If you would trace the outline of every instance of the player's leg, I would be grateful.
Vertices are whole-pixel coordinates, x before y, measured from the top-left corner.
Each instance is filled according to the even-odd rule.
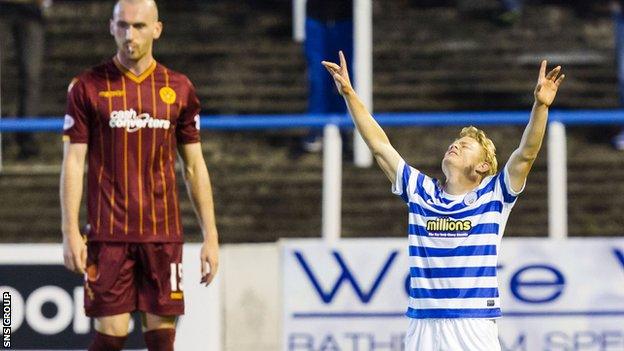
[[[140,259],[140,281],[138,293],[138,305],[143,317],[144,337],[149,351],[168,351],[173,350],[175,335],[175,324],[176,318],[184,313],[184,307],[182,277],[182,243],[148,243],[140,245],[139,255]]]
[[[92,343],[88,350],[91,351],[114,351],[122,349],[128,334],[130,316],[129,312],[117,315],[95,318],[95,326],[96,334]]]
[[[327,92],[325,91],[328,84],[333,84],[333,80],[325,73],[325,69],[322,65],[320,61],[330,59],[326,56],[327,36],[327,30],[324,22],[309,18],[306,21],[306,38],[304,44],[304,51],[307,67],[309,96],[308,107],[308,112],[313,113],[325,113],[328,111],[326,97]],[[336,90],[335,86],[330,86],[332,90]]]
[[[127,336],[129,328],[130,317],[130,313],[124,313],[122,314],[95,318],[95,330],[103,334],[115,336]]]
[[[115,243],[88,242],[87,247],[87,269],[85,283],[84,305],[87,316],[94,318],[96,334],[88,351],[113,350],[121,350],[127,336],[130,316],[129,312],[136,310],[137,302],[137,297],[134,279],[135,262],[131,257],[128,244]]]
[[[333,62],[339,62],[338,52],[342,50],[347,62],[347,67],[353,68],[353,53],[354,49],[353,36],[353,20],[343,20],[336,22],[328,27],[327,32],[328,39],[326,45],[326,52],[324,60],[330,60]],[[328,74],[324,74],[324,84],[326,84],[324,91],[325,95],[324,99],[327,101],[327,112],[334,113],[347,113],[347,108],[343,98],[338,92],[332,77]],[[352,84],[356,84],[355,77],[351,77]]]
[[[15,35],[18,52],[19,62],[18,68],[20,76],[19,88],[20,92],[20,96],[18,104],[18,115],[22,117],[26,116],[31,117],[38,115],[40,107],[41,96],[42,74],[45,40],[45,30],[42,15],[39,10],[31,9],[32,10],[23,11],[21,17],[18,28],[16,28]],[[32,133],[16,133],[16,139],[20,147],[19,158],[28,158],[35,155],[39,152]]]
[[[325,73],[325,69],[320,62],[328,59],[325,52],[327,37],[327,31],[323,22],[307,17],[305,25],[306,38],[304,44],[304,53],[306,61],[308,82],[308,113],[328,113],[327,106],[326,92],[327,82],[333,84],[333,80]],[[318,129],[311,129],[302,140],[301,146],[305,152],[319,152],[322,148],[322,130]],[[335,85],[330,87],[330,92],[336,90]]]
[[[175,328],[176,316],[161,316],[149,313],[142,312],[143,333],[146,345],[149,351],[173,351],[173,347],[175,338]]]
[[[619,89],[620,105],[624,105],[624,7],[616,10],[614,14],[615,32],[616,64]],[[616,149],[620,150],[624,150],[624,129],[622,129],[613,139],[612,141]]]
[[[332,39],[327,41],[326,52],[326,60],[330,60],[333,62],[339,62],[339,57],[338,52],[342,51],[347,62],[347,67],[353,67],[353,53],[354,49],[353,34],[353,22],[350,18],[346,20],[338,21],[328,29],[328,37]],[[326,112],[341,114],[347,114],[347,106],[343,98],[338,92],[334,82],[330,75],[324,74],[326,78],[325,83],[327,85],[325,91],[328,110]],[[352,128],[341,129],[342,144],[344,160],[353,160],[353,135]],[[353,75],[351,79],[352,84],[356,84],[355,78]]]

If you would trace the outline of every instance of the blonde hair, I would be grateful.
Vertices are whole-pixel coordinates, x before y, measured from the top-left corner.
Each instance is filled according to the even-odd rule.
[[[485,132],[473,126],[469,126],[462,129],[460,133],[460,138],[465,137],[469,137],[475,140],[480,144],[484,151],[484,159],[490,166],[487,176],[493,175],[497,173],[498,167],[496,156],[496,148],[494,144],[491,139],[486,136]]]

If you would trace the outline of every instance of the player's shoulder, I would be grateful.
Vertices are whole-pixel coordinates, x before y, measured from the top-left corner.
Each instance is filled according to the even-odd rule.
[[[160,66],[160,71],[166,71],[170,81],[170,84],[178,84],[187,86],[191,86],[193,85],[191,81],[188,77],[188,76],[183,73],[180,72],[172,69],[158,62],[157,65],[157,71]]]
[[[432,178],[422,172],[417,168],[408,163],[406,160],[402,159],[398,162],[397,168],[398,166],[397,171],[401,172],[405,175],[409,176],[410,177],[416,177],[420,176],[428,178]]]
[[[84,70],[77,75],[72,78],[69,84],[67,90],[69,94],[74,88],[78,86],[82,88],[96,81],[106,79],[107,72],[111,72],[110,67],[112,61],[108,60]]]

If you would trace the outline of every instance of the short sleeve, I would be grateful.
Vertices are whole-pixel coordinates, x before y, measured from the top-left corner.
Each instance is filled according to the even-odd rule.
[[[200,128],[200,102],[196,94],[195,89],[191,82],[187,78],[188,90],[188,94],[186,104],[183,108],[179,117],[176,129],[176,133],[177,143],[184,144],[196,143],[200,141],[200,136],[199,132]]]
[[[68,88],[66,112],[64,120],[63,131],[63,139],[68,140],[72,143],[88,143],[89,139],[89,119],[88,98],[84,82],[74,77]]]
[[[500,174],[499,172],[498,179],[502,192],[504,203],[512,203],[516,200],[518,195],[523,192],[526,185],[526,179],[520,191],[514,191],[511,187],[509,180],[510,178],[508,169],[508,165],[507,163]]]
[[[402,158],[398,164],[396,172],[396,178],[392,186],[392,193],[401,197],[406,203],[409,202],[409,190],[410,178],[415,175],[416,175],[417,171],[413,168],[408,165]]]

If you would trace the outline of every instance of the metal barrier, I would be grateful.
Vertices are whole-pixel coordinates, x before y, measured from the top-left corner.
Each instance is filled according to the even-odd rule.
[[[341,127],[353,127],[353,123],[348,116],[339,114],[266,114],[264,115],[206,115],[201,117],[201,127],[216,130],[253,130],[307,128],[323,128],[326,124],[331,124]],[[526,111],[473,111],[451,112],[421,112],[399,113],[374,113],[375,118],[381,126],[434,126],[457,125],[510,125],[527,124],[530,112],[528,107]],[[587,125],[624,124],[624,109],[605,110],[550,110],[549,115],[549,122],[557,121],[567,125]],[[0,132],[15,132],[19,131],[32,132],[61,132],[63,125],[63,118],[56,116],[51,117],[27,118],[4,118],[0,120]]]
[[[341,140],[338,128],[353,127],[351,119],[345,115],[292,114],[288,115],[230,115],[202,116],[201,127],[213,130],[266,130],[304,128],[324,128],[323,183],[323,204],[322,235],[327,240],[335,240],[340,237],[341,219],[341,191],[342,175]],[[624,110],[619,110],[552,110],[549,114],[549,126],[547,138],[548,148],[548,165],[549,237],[554,238],[567,238],[567,170],[565,125],[594,125],[615,124],[624,125]],[[493,125],[523,125],[527,123],[530,111],[495,111],[392,113],[376,113],[375,118],[380,125],[390,127],[408,126]],[[60,132],[63,127],[63,119],[56,117],[29,119],[0,119],[0,132]]]

